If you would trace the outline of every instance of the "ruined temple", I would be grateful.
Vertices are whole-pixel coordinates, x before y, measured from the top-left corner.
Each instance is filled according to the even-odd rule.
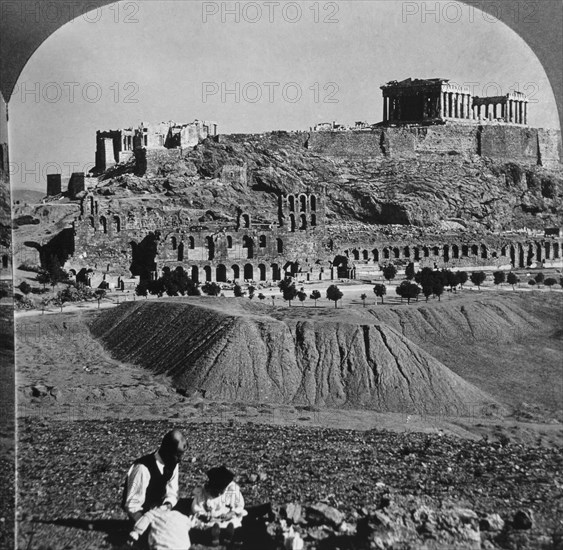
[[[444,123],[449,121],[478,123],[495,122],[517,125],[527,125],[528,98],[523,93],[514,91],[503,96],[489,97],[474,97],[467,86],[452,83],[446,79],[414,79],[410,78],[399,82],[392,81],[382,86],[383,96],[383,124],[428,123]]]
[[[146,124],[141,122],[137,128],[132,127],[124,129],[98,131],[96,135],[96,164],[95,171],[99,173],[104,171],[116,164],[129,160],[133,156],[135,149],[168,149],[192,147],[209,136],[217,136],[217,123],[209,121],[196,121],[189,123],[162,122],[158,124]]]

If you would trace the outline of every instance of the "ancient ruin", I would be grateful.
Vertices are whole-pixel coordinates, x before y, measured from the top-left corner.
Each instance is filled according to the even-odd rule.
[[[383,91],[383,124],[426,123],[437,123],[449,121],[482,123],[491,122],[500,122],[510,124],[527,125],[527,110],[528,100],[522,92],[510,92],[504,96],[494,97],[473,97],[468,87],[449,82],[447,79],[408,79],[400,82],[392,81],[381,87]]]
[[[56,243],[57,251],[63,250],[67,268],[80,279],[98,286],[103,280],[112,287],[124,287],[127,281],[158,278],[166,270],[183,269],[195,282],[276,282],[289,275],[303,281],[355,278],[373,280],[388,262],[403,268],[412,261],[417,268],[494,269],[538,265],[563,267],[563,241],[560,231],[485,234],[464,233],[463,224],[453,223],[457,229],[432,233],[395,231],[393,227],[413,224],[400,208],[389,204],[382,209],[371,225],[353,225],[348,229],[328,221],[326,207],[331,187],[322,180],[307,187],[279,184],[275,193],[262,196],[259,212],[242,204],[234,205],[227,216],[202,216],[202,210],[180,205],[158,207],[147,205],[145,199],[123,203],[103,196],[109,194],[84,183],[84,175],[74,173],[69,184],[69,197],[80,200],[80,214]],[[521,94],[484,98],[473,97],[469,90],[442,79],[406,80],[383,85],[383,122],[372,125],[360,121],[350,128],[334,123],[319,123],[309,132],[288,133],[275,138],[316,158],[351,159],[380,163],[395,159],[409,161],[418,157],[449,165],[453,154],[463,159],[489,159],[496,162],[517,162],[524,166],[560,167],[561,133],[527,127],[527,99]],[[189,124],[165,123],[97,133],[96,169],[99,173],[119,163],[147,181],[159,174],[164,163],[184,163],[184,177],[195,177],[197,182],[212,178],[218,186],[227,185],[248,190],[264,177],[257,164],[251,170],[245,160],[215,161],[213,172],[199,170],[187,161],[186,152],[199,150],[213,160],[217,154],[205,147],[208,142],[268,148],[268,135],[218,135],[216,123],[196,121]],[[49,176],[49,195],[59,189],[55,177]],[[49,245],[45,246],[41,257],[48,257]],[[169,178],[166,185],[177,185]]]
[[[101,173],[117,163],[124,162],[133,156],[135,149],[167,149],[192,147],[209,136],[217,136],[217,123],[208,121],[196,121],[189,123],[162,122],[158,124],[147,124],[140,122],[139,127],[104,131],[98,131],[96,137],[96,172]]]

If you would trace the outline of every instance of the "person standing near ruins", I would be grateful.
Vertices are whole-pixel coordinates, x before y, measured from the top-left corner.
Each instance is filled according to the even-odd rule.
[[[156,452],[145,455],[136,460],[129,469],[123,488],[122,506],[132,521],[137,522],[145,512],[157,507],[166,507],[170,509],[174,508],[178,501],[178,494],[179,464],[187,447],[186,439],[179,430],[172,430],[164,435],[160,447]]]

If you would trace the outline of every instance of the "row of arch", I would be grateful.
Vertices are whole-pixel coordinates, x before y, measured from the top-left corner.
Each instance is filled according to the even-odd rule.
[[[122,224],[120,216],[115,215],[110,217],[102,216],[98,217],[98,227],[96,223],[94,216],[88,216],[88,223],[91,228],[95,230],[101,230],[104,234],[108,234],[110,232],[115,233],[119,233],[122,229]]]
[[[317,227],[317,221],[316,214],[311,214],[308,216],[304,213],[297,215],[293,213],[289,213],[289,230],[294,233],[297,229],[301,230],[305,230],[309,227]]]
[[[196,243],[193,236],[188,236],[185,243],[176,236],[170,236],[170,247],[172,251],[176,251],[177,257],[177,261],[183,261],[185,256],[185,247],[192,250],[196,248]],[[253,238],[247,235],[243,235],[241,246],[247,250],[247,258],[252,259],[255,255],[256,242]],[[211,236],[205,236],[203,244],[207,251],[207,260],[215,260],[216,244],[215,239]],[[258,248],[266,248],[268,243],[266,234],[258,236]],[[281,255],[284,251],[284,244],[282,238],[276,238],[276,252]],[[225,235],[225,243],[227,249],[232,249],[234,244],[232,235]]]
[[[296,195],[291,194],[286,197],[287,206],[290,212],[309,212],[307,211],[315,212],[317,209],[317,199],[314,194],[308,195],[303,193]]]
[[[381,249],[375,248],[371,250],[355,248],[344,250],[346,257],[358,261],[362,260],[378,262],[383,260],[402,259],[410,259],[415,261],[431,257],[441,257],[445,262],[455,259],[474,257],[485,259],[498,257],[498,253],[489,249],[485,244],[468,244],[458,245],[453,245],[414,247],[407,246],[403,247],[385,247]],[[541,243],[537,242],[527,244],[517,243],[503,246],[500,250],[500,256],[510,257],[512,264],[524,267],[532,262],[533,258],[537,261],[561,259],[562,246],[557,242],[547,242]]]
[[[266,280],[278,281],[282,279],[282,269],[279,264],[273,263],[269,265],[262,263],[255,266],[249,262],[243,265],[235,264],[229,266],[225,264],[220,264],[213,266],[208,265],[201,267],[193,265],[189,269],[189,274],[192,280],[197,283],[208,282],[228,282],[242,279],[250,281],[268,281]]]

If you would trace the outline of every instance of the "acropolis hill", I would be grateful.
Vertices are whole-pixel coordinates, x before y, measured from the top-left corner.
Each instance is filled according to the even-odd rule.
[[[470,269],[523,267],[533,265],[562,266],[562,195],[561,132],[527,126],[528,104],[524,94],[512,93],[500,97],[478,98],[444,79],[410,80],[383,85],[383,120],[377,124],[357,123],[354,128],[344,128],[333,123],[322,124],[307,132],[222,135],[216,123],[197,121],[188,124],[168,123],[97,132],[96,179],[74,174],[69,185],[70,204],[53,209],[48,201],[31,212],[42,221],[41,226],[20,228],[44,261],[54,253],[78,276],[96,286],[103,280],[115,286],[134,275],[145,279],[181,267],[196,281],[277,281],[287,274],[309,281],[342,278],[372,278],[385,263]],[[67,228],[48,238],[40,232],[54,224]],[[53,176],[49,194],[60,197],[60,178]]]

